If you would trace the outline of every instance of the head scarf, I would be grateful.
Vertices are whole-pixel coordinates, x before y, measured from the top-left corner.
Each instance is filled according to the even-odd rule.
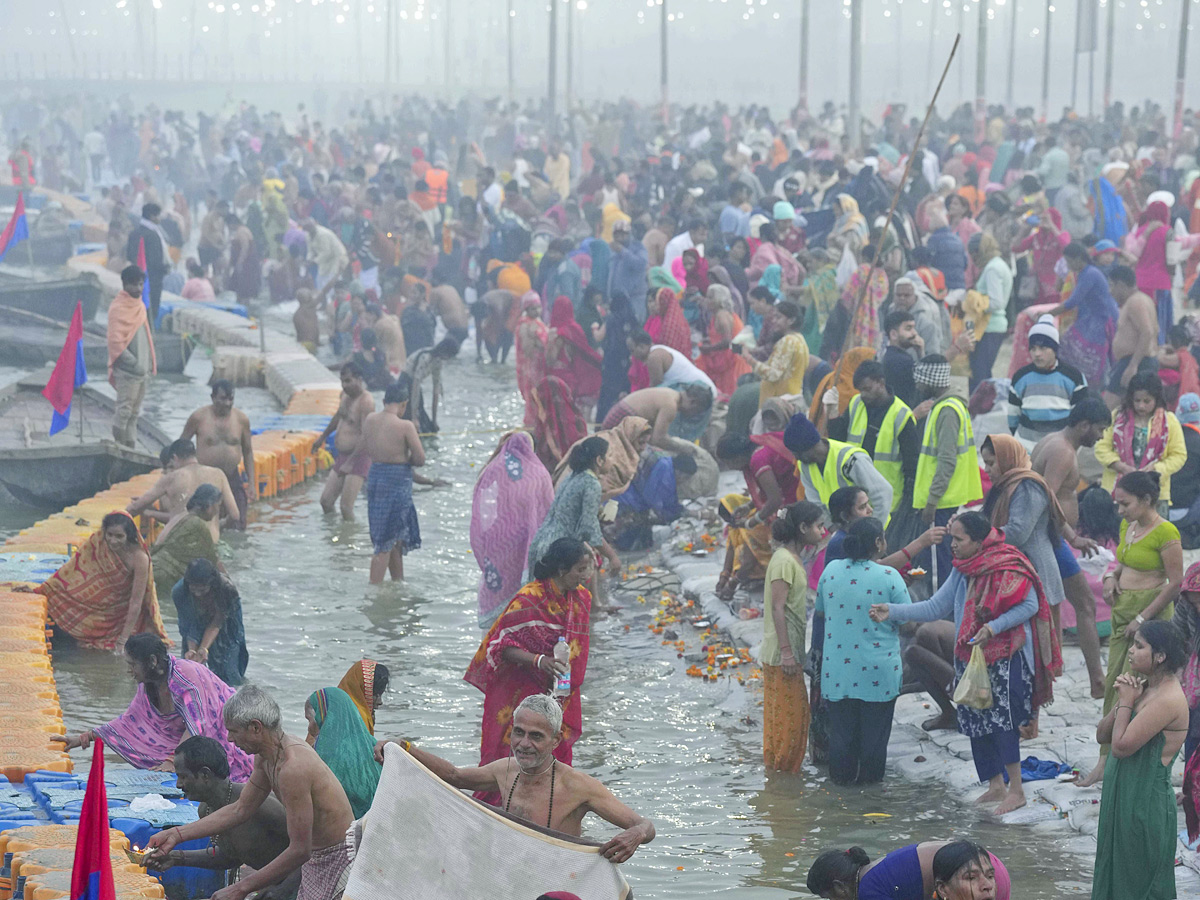
[[[374,679],[377,663],[372,660],[364,659],[352,665],[339,683],[338,688],[347,694],[354,703],[369,733],[374,735],[375,713],[374,700],[375,696]]]
[[[776,300],[780,299],[782,294],[782,279],[783,275],[781,266],[777,264],[770,264],[763,272],[759,279],[758,286],[766,287],[772,294]]]
[[[838,412],[839,416],[846,412],[851,401],[859,392],[853,385],[854,374],[862,363],[876,358],[876,352],[873,347],[854,347],[841,356],[831,371],[822,378],[813,394],[814,401],[810,410],[812,420],[819,430],[825,431],[827,427],[824,402],[819,402],[829,388],[836,386],[839,394]]]
[[[573,306],[569,297],[561,295],[554,300],[552,308],[550,326],[555,329],[556,335],[571,344],[584,355],[599,363],[601,358],[599,353],[592,347],[576,319]]]
[[[657,343],[671,347],[690,358],[692,349],[691,332],[676,294],[667,287],[659,290],[656,298],[660,306],[661,312],[648,318],[645,327],[646,331]]]
[[[1185,393],[1179,397],[1176,412],[1176,417],[1181,424],[1200,424],[1200,395],[1193,393]]]
[[[676,294],[680,294],[684,287],[677,281],[668,270],[660,266],[649,268],[647,275],[648,288],[656,290],[667,289]]]
[[[1170,210],[1166,203],[1159,201],[1155,201],[1147,206],[1139,219],[1139,225],[1146,226],[1154,222],[1158,222],[1164,225],[1169,224]]]
[[[374,759],[374,740],[366,728],[352,699],[342,689],[330,687],[313,692],[308,699],[319,732],[314,748],[317,754],[327,765],[344,788],[355,818],[361,818],[369,810],[378,785],[382,768]]]
[[[840,214],[836,222],[835,233],[840,234],[853,230],[867,231],[867,225],[865,217],[861,214],[857,200],[849,194],[843,193],[837,195],[836,200],[839,206]]]
[[[1066,518],[1055,493],[1051,491],[1042,476],[1032,470],[1029,453],[1018,439],[1008,434],[995,434],[988,437],[984,444],[990,444],[996,459],[996,465],[1001,474],[993,483],[984,506],[985,513],[989,514],[993,525],[999,529],[1008,524],[1011,499],[1018,485],[1024,481],[1033,481],[1045,491],[1048,499],[1050,518],[1056,531],[1065,525]]]
[[[918,362],[914,368],[914,380],[917,385],[941,390],[949,387],[951,370],[949,362],[943,359],[931,361],[927,358]]]

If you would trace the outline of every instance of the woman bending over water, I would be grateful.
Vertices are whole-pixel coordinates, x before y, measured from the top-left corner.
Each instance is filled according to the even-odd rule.
[[[934,896],[950,900],[1010,900],[1010,875],[999,859],[974,843],[967,841],[948,842],[928,841],[899,848],[872,863],[863,848],[853,847],[846,851],[832,850],[822,853],[810,868],[806,883],[809,891],[827,900],[922,900]]]

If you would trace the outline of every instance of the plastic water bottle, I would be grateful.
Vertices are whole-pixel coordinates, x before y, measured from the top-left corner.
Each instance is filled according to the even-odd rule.
[[[567,697],[571,691],[571,675],[569,667],[567,671],[557,676],[554,691],[554,697]],[[555,661],[569,665],[570,659],[570,649],[565,637],[561,635],[554,648],[553,653]]]

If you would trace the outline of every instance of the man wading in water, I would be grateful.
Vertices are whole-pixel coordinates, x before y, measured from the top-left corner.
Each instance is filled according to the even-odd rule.
[[[246,414],[234,407],[234,385],[230,382],[221,378],[211,384],[211,405],[194,411],[187,421],[180,439],[194,440],[196,445],[196,458],[200,464],[221,469],[225,474],[236,501],[239,513],[236,527],[244,531],[248,502],[258,499],[250,423]],[[246,477],[244,484],[239,469],[239,464],[244,466]]]
[[[149,838],[148,849],[155,853],[168,853],[182,842],[224,833],[251,820],[273,792],[285,809],[289,844],[286,849],[264,868],[213,895],[212,900],[244,900],[249,894],[279,883],[299,868],[302,877],[297,900],[339,900],[348,879],[350,867],[344,837],[354,818],[344,789],[325,763],[305,741],[282,731],[280,709],[273,699],[254,685],[243,686],[224,706],[224,717],[231,742],[247,753],[254,754],[254,769],[236,801],[187,826],[169,828]]]
[[[525,698],[514,711],[511,733],[512,758],[497,760],[482,767],[459,768],[439,757],[416,748],[411,741],[398,742],[401,747],[445,782],[460,790],[499,792],[506,800],[504,810],[533,824],[576,837],[580,836],[582,819],[590,812],[624,830],[603,844],[599,852],[613,863],[621,863],[629,859],[640,845],[650,842],[656,835],[651,821],[631,810],[596,779],[554,759],[552,753],[561,740],[562,711],[557,701],[545,694],[536,694]],[[385,739],[376,744],[376,758],[382,762]]]
[[[371,460],[360,445],[364,419],[375,410],[374,398],[366,389],[362,370],[353,362],[347,362],[341,369],[342,394],[337,412],[313,445],[313,453],[323,446],[327,437],[336,431],[335,442],[337,461],[328,478],[320,499],[323,510],[327,513],[333,512],[335,500],[340,496],[340,508],[343,519],[352,520],[355,501],[369,472]]]

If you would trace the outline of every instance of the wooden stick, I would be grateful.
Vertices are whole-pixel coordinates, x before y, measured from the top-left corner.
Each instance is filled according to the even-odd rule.
[[[863,302],[875,270],[879,263],[879,255],[881,246],[888,229],[892,227],[893,217],[921,145],[921,141],[954,58],[961,40],[961,34],[957,34],[953,45],[941,76],[929,104],[924,118],[910,150],[904,172],[893,197],[883,229],[874,242],[874,253],[868,274],[859,291],[854,310],[850,317],[842,349],[843,356],[847,351],[852,332],[851,327]]]

